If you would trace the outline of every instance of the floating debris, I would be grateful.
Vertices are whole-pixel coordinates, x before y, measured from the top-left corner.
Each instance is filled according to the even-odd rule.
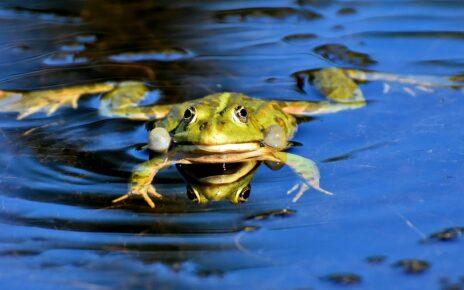
[[[15,52],[25,52],[31,50],[31,46],[30,46],[26,44],[17,44],[12,47],[12,51]]]
[[[339,24],[332,26],[332,30],[336,31],[343,30],[345,27],[343,25]]]
[[[311,40],[317,38],[317,36],[316,34],[308,33],[304,33],[300,34],[294,34],[288,35],[282,38],[282,40],[288,43],[297,43],[306,42],[309,40]]]
[[[62,52],[64,53],[56,53],[48,57],[43,60],[43,64],[51,66],[60,66],[73,65],[84,64],[88,62],[89,61],[87,58],[83,57],[79,57],[74,54],[70,53],[66,53]]]
[[[193,53],[187,50],[180,48],[171,48],[169,49],[160,50],[156,50],[141,52],[130,52],[113,55],[108,57],[111,61],[120,62],[127,62],[150,61],[175,61],[187,59],[193,57]]]
[[[340,9],[337,12],[338,15],[349,15],[357,13],[357,10],[353,8],[347,7],[345,7]]]
[[[274,83],[278,81],[278,78],[274,77],[268,77],[270,78],[266,78],[265,81],[265,82],[270,83]]]
[[[66,52],[80,52],[85,50],[86,49],[85,45],[78,43],[68,43],[70,44],[65,44],[60,47],[60,50]]]
[[[378,62],[374,60],[367,54],[350,50],[347,46],[340,44],[326,44],[317,47],[313,49],[314,52],[323,57],[331,61],[336,63],[347,64],[364,67],[376,64]]]
[[[247,232],[252,232],[256,231],[261,227],[257,226],[246,226],[242,228],[242,231]]]
[[[360,275],[353,273],[335,273],[323,277],[320,279],[327,281],[337,284],[344,285],[354,285],[359,284],[362,282],[362,278]]]
[[[393,264],[393,267],[400,268],[402,268],[403,271],[408,274],[420,274],[424,272],[430,268],[430,264],[426,261],[415,259],[403,259]]]
[[[464,233],[464,227],[450,227],[452,228],[447,228],[441,231],[434,233],[433,233],[427,238],[423,240],[421,240],[421,242],[426,243],[426,242],[437,241],[446,242],[458,240]]]
[[[84,44],[88,44],[96,42],[97,38],[95,35],[78,35],[80,36],[76,36],[75,39],[76,42]]]
[[[245,21],[251,19],[273,18],[274,19],[285,19],[289,17],[295,17],[299,19],[310,20],[318,19],[322,17],[321,15],[315,12],[307,10],[298,10],[293,8],[283,7],[258,7],[254,8],[248,8],[240,9],[224,10],[216,12],[215,17],[218,21],[227,21],[239,18],[240,21]]]
[[[450,81],[457,82],[464,82],[464,74],[460,75],[451,76],[450,79],[449,77]]]
[[[276,217],[285,218],[293,215],[296,214],[296,211],[288,209],[281,209],[279,210],[273,210],[258,214],[247,217],[248,220],[265,220],[269,218]]]
[[[382,264],[387,258],[386,256],[382,255],[373,255],[375,256],[370,256],[365,259],[367,263],[372,264]]]
[[[322,6],[329,5],[331,4],[329,0],[297,0],[295,1],[297,5],[302,6],[312,5],[313,6]]]

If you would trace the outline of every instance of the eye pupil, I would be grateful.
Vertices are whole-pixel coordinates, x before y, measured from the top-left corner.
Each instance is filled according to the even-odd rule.
[[[197,197],[193,189],[189,184],[187,187],[187,197],[191,200],[193,201],[197,199]]]
[[[192,119],[195,114],[195,108],[193,107],[189,107],[189,109],[188,107],[184,113],[184,119],[188,120]]]
[[[247,200],[249,198],[251,191],[251,186],[249,185],[247,185],[241,192],[239,195],[240,199],[242,202]]]
[[[242,106],[239,106],[235,108],[235,113],[238,119],[242,122],[247,122],[248,113],[247,109]]]

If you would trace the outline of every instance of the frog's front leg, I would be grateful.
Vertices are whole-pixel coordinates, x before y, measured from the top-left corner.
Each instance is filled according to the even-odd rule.
[[[330,195],[334,194],[321,188],[319,183],[320,177],[319,169],[315,163],[311,160],[301,156],[296,155],[286,152],[278,151],[262,156],[261,159],[275,162],[279,162],[283,163],[287,165],[303,180],[304,184],[301,185],[300,190],[295,196],[292,201],[296,202],[310,186],[311,187],[325,194]]]
[[[147,203],[151,208],[155,208],[155,204],[150,197],[150,195],[158,199],[162,199],[162,195],[158,193],[152,183],[155,176],[160,170],[169,166],[175,162],[167,159],[169,158],[163,154],[153,158],[137,166],[132,173],[128,193],[120,197],[113,200],[113,203],[117,203],[122,201],[130,197],[135,196],[141,196]]]

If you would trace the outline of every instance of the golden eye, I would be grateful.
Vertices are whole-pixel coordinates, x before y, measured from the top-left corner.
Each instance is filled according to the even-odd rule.
[[[241,123],[246,123],[248,119],[248,113],[247,109],[242,106],[237,106],[235,109],[235,115]]]
[[[195,192],[195,191],[191,185],[187,185],[187,196],[190,200],[194,201],[198,201],[198,197],[196,193]]]
[[[251,191],[251,187],[249,184],[243,188],[240,192],[237,199],[239,203],[244,202],[249,198]]]
[[[192,122],[193,121],[195,117],[196,111],[195,107],[188,107],[184,113],[183,119],[188,122]]]

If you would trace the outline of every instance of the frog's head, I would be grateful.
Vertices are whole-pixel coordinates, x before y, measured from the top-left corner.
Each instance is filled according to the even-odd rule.
[[[237,152],[250,151],[258,149],[264,137],[264,131],[253,113],[260,102],[238,93],[219,93],[194,101],[186,103],[179,107],[178,112],[172,112],[180,117],[176,127],[171,132],[173,143],[187,151],[220,152]]]
[[[193,201],[200,203],[206,203],[210,201],[217,201],[228,200],[235,204],[245,202],[250,195],[251,189],[250,183],[254,175],[259,164],[254,160],[249,162],[233,163],[209,164],[177,165],[178,169],[187,181],[187,197]]]

